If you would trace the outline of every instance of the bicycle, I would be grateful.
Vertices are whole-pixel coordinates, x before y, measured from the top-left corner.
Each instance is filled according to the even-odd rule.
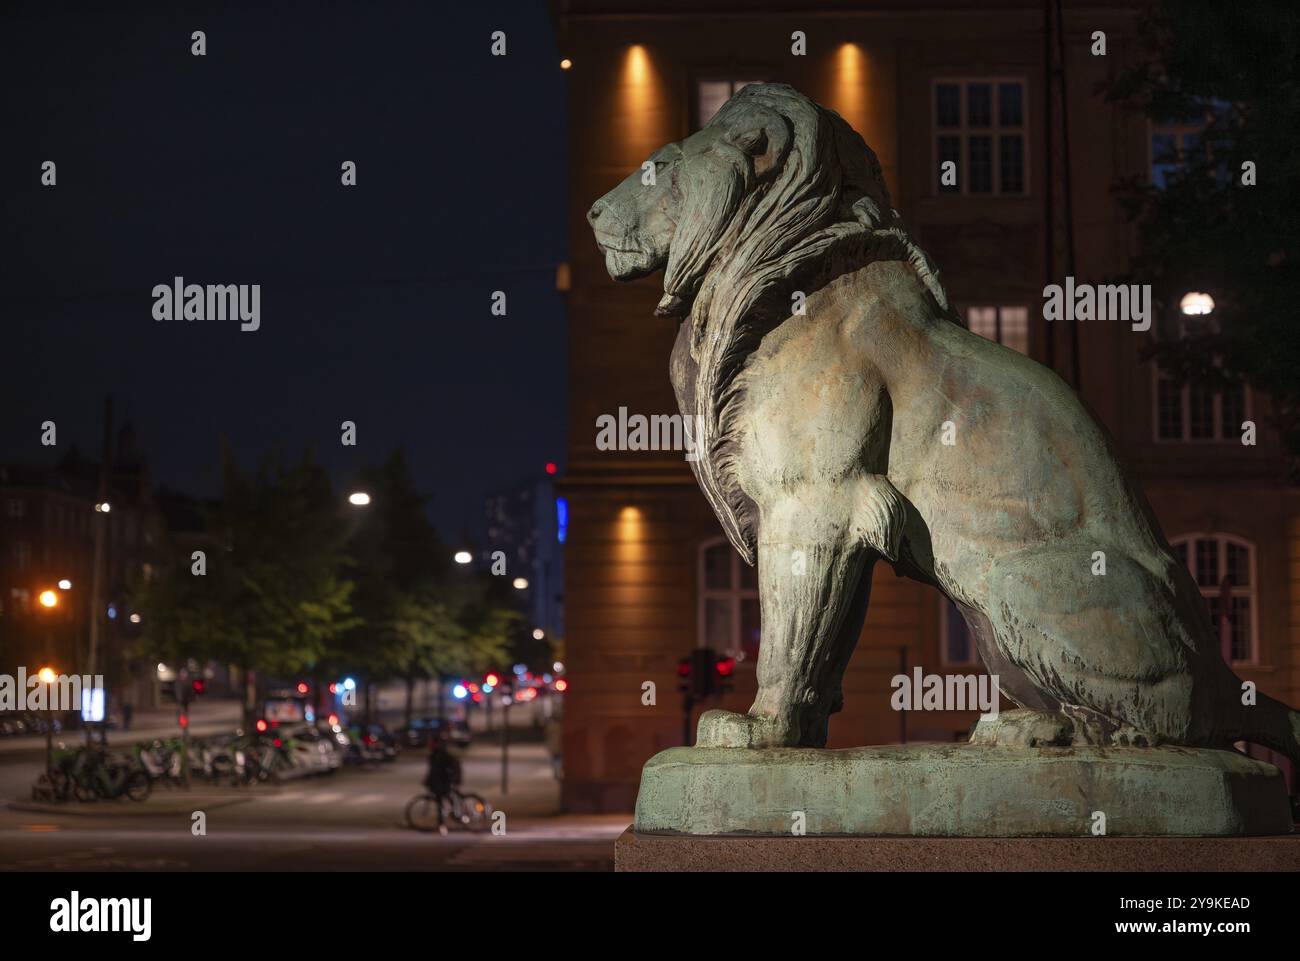
[[[86,803],[104,799],[117,799],[124,795],[133,801],[141,802],[151,794],[152,785],[147,773],[129,759],[112,756],[100,749],[81,748],[77,751],[69,765],[64,768],[71,783],[72,794],[79,802]]]
[[[493,811],[491,807],[481,796],[471,793],[463,793],[453,787],[450,794],[440,799],[437,795],[425,792],[414,796],[406,806],[406,820],[409,827],[422,832],[436,831],[440,824],[452,823],[459,824],[470,831],[481,832],[489,827]],[[438,807],[440,800],[442,805],[442,818],[438,818]]]

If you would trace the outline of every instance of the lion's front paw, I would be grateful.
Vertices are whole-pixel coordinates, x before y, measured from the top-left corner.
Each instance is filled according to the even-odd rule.
[[[780,725],[775,717],[750,715],[715,709],[704,712],[698,721],[696,747],[759,748],[789,746],[793,744],[786,726]]]
[[[1038,747],[1069,744],[1075,727],[1067,716],[1024,709],[1017,709],[993,715],[985,715],[980,718],[970,738],[970,744],[989,746],[1016,747]]]

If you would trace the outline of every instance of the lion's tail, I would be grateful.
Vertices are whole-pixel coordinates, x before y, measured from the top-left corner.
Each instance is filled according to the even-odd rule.
[[[1300,795],[1300,712],[1293,710],[1283,703],[1260,693],[1255,705],[1244,710],[1242,739],[1265,746],[1289,758],[1294,766],[1293,792]]]

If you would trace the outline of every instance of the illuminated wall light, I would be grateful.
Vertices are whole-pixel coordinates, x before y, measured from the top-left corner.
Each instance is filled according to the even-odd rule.
[[[655,67],[650,52],[639,43],[627,48],[619,75],[615,126],[610,132],[620,146],[620,154],[628,165],[639,165],[649,154],[678,135],[672,124],[674,118],[673,97]]]
[[[865,134],[867,69],[865,55],[860,47],[853,43],[843,43],[836,54],[834,81],[834,108],[851,126]]]

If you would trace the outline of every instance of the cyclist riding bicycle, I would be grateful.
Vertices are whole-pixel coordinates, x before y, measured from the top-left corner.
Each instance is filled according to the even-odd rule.
[[[448,833],[443,819],[444,807],[452,792],[453,787],[461,782],[461,766],[458,760],[448,752],[444,738],[436,735],[432,743],[424,785],[437,800],[437,814],[439,833]]]

